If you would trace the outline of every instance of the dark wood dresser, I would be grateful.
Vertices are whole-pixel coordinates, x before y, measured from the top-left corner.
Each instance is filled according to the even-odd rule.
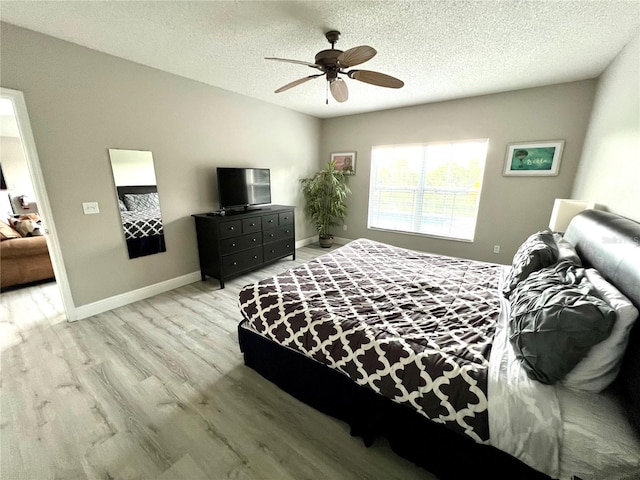
[[[260,268],[264,265],[290,255],[295,259],[295,237],[294,206],[270,205],[245,212],[228,212],[225,216],[205,214],[191,215],[195,218],[201,274],[203,282],[209,276],[218,279],[223,289],[225,280],[236,275]]]

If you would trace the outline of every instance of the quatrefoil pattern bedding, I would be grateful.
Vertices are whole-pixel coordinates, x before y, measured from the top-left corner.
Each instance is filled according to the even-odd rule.
[[[163,225],[160,210],[159,208],[148,209],[133,211],[120,211],[126,239],[131,239],[147,237],[155,235],[163,235]]]
[[[360,239],[301,266],[242,289],[239,298],[240,307],[251,328],[266,337],[341,372],[356,382],[398,403],[406,405],[428,418],[467,435],[477,442],[488,443],[487,384],[488,360],[500,307],[499,280],[502,267],[491,264],[416,252],[364,239]]]

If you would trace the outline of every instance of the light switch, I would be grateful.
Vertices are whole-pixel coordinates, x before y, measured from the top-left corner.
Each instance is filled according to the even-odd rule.
[[[98,202],[83,202],[82,205],[84,214],[86,215],[91,214],[98,214],[99,212],[99,207]]]

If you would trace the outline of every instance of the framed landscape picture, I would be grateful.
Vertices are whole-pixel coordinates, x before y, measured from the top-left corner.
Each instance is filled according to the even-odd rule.
[[[505,176],[554,176],[558,175],[564,143],[563,139],[562,140],[547,141],[524,143],[512,143],[507,145],[507,154],[505,162],[504,173]]]
[[[355,175],[356,152],[346,152],[341,153],[331,153],[331,160],[335,162],[336,169],[342,172],[347,175]]]

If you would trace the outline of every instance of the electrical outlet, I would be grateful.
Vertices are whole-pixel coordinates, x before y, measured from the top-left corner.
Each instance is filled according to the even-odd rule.
[[[347,225],[345,225],[347,224],[343,225],[343,231],[347,231]]]
[[[495,254],[499,254],[500,252],[500,245],[494,245],[493,248],[493,253]]]

